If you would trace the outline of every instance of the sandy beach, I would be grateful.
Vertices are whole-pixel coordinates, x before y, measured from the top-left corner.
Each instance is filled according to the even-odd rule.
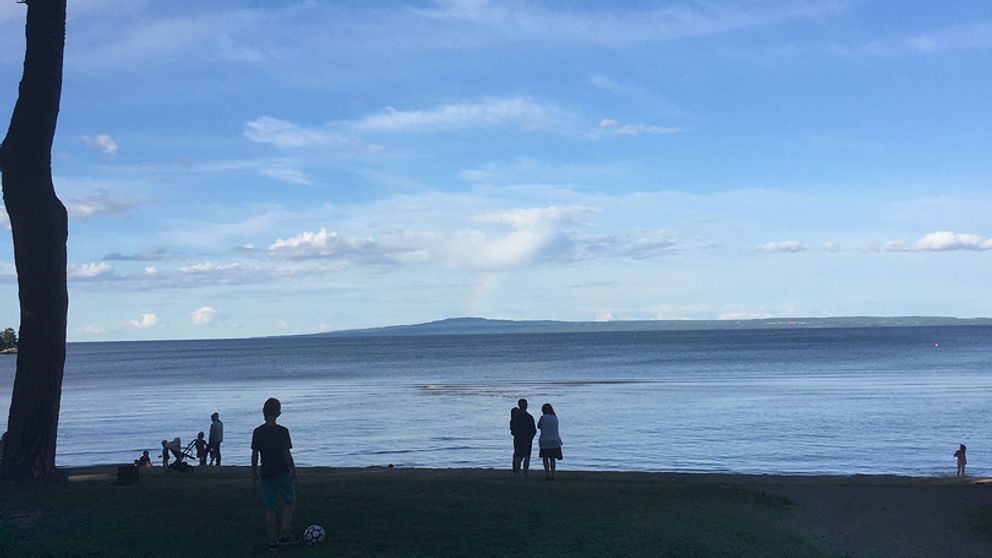
[[[787,514],[787,524],[826,556],[888,557],[992,556],[992,542],[975,529],[978,510],[992,505],[992,480],[980,478],[868,476],[800,476],[598,472],[566,471],[559,472],[558,484],[572,481],[677,484],[710,484],[740,488],[784,497],[791,501]],[[299,473],[301,483],[334,477],[418,477],[497,480],[510,476],[507,470],[487,469],[458,469],[348,468],[302,467]],[[251,474],[245,466],[201,469],[195,475],[225,481],[241,481]],[[114,480],[115,468],[105,466],[71,469],[69,481],[96,480]],[[159,467],[142,471],[145,477],[158,477],[166,474]],[[532,471],[531,483],[540,483],[541,471]]]

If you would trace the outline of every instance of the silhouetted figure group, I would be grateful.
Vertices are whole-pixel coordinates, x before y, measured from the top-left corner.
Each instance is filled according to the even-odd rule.
[[[558,418],[551,404],[547,403],[542,405],[542,415],[536,425],[532,415],[527,412],[528,404],[526,399],[520,398],[518,402],[518,406],[511,409],[510,428],[514,446],[512,465],[515,480],[528,477],[530,459],[532,452],[533,439],[539,429],[541,433],[539,440],[539,452],[545,472],[545,480],[554,480],[557,460],[564,459],[561,448],[562,443],[559,433]]]
[[[171,440],[161,440],[162,450],[161,454],[162,466],[170,469],[187,471],[192,468],[185,462],[187,458],[196,459],[200,466],[207,466],[209,457],[209,465],[221,466],[221,453],[220,448],[223,440],[224,428],[223,422],[219,418],[219,414],[215,412],[211,416],[211,424],[208,439],[204,431],[200,431],[194,440],[184,447],[179,436]],[[135,465],[141,467],[152,467],[149,453],[146,449],[140,458],[134,461]]]

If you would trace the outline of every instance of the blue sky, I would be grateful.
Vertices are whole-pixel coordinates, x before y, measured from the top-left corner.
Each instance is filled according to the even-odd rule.
[[[64,92],[53,162],[57,190],[70,211],[70,340],[244,337],[419,322],[454,316],[575,320],[756,318],[786,316],[895,315],[992,316],[987,283],[992,270],[992,6],[987,2],[488,2],[483,0],[387,2],[172,2],[69,0]],[[0,117],[5,124],[15,101],[23,55],[23,4],[0,2]],[[0,210],[0,326],[16,325],[18,313],[9,224]]]

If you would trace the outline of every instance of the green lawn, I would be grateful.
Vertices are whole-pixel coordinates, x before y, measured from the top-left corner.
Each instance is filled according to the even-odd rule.
[[[792,557],[819,556],[814,549],[782,525],[789,503],[782,498],[730,487],[677,480],[636,480],[570,479],[567,474],[555,481],[514,482],[504,471],[478,474],[354,470],[342,472],[301,472],[295,529],[299,534],[311,522],[324,526],[330,539],[321,546],[283,548],[275,555],[306,556],[420,556],[509,557],[663,556]],[[0,557],[137,557],[268,556],[256,490],[244,476],[248,471],[226,468],[183,476],[152,471],[137,486],[117,487],[104,478],[76,480],[63,485],[32,490],[0,488]]]

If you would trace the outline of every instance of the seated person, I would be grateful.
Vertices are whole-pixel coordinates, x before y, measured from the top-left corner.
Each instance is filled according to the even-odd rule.
[[[134,464],[139,467],[152,467],[151,462],[148,450],[144,450],[142,456],[138,459],[134,461]]]

